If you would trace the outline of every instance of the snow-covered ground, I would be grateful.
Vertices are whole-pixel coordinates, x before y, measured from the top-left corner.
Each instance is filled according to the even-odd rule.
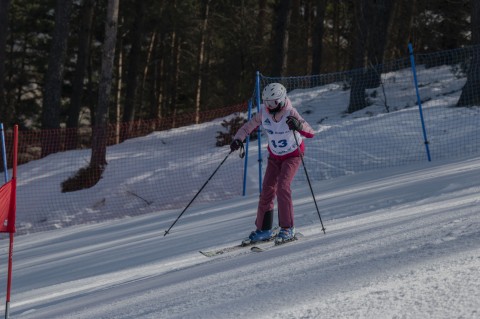
[[[258,197],[256,190],[256,151],[249,152],[249,195],[222,200],[213,196],[210,201],[194,202],[167,236],[163,235],[183,209],[160,210],[139,216],[93,224],[74,226],[15,237],[14,270],[10,318],[35,319],[86,318],[90,319],[229,318],[480,318],[480,158],[461,154],[455,159],[441,158],[439,150],[433,160],[413,162],[400,166],[364,171],[363,167],[351,167],[345,176],[324,180],[314,179],[312,185],[326,232],[322,232],[320,222],[310,190],[301,170],[292,185],[297,229],[305,236],[300,240],[259,253],[252,252],[247,248],[209,259],[197,252],[236,244],[252,230]],[[91,207],[91,196],[98,194],[107,199],[104,209],[108,214],[108,202],[125,203],[124,209],[136,210],[124,201],[125,193],[113,191],[109,185],[130,181],[138,194],[152,194],[152,163],[156,165],[155,173],[164,168],[160,159],[172,160],[159,151],[148,153],[144,172],[137,168],[133,174],[142,178],[137,185],[129,170],[116,169],[116,162],[138,153],[139,144],[144,149],[157,138],[180,138],[193,141],[204,131],[212,131],[216,122],[184,129],[182,136],[165,136],[158,133],[111,148],[109,165],[101,182],[84,194],[68,194],[68,201],[74,208]],[[40,173],[44,183],[50,179],[60,180],[70,173],[64,174],[65,152],[19,167],[19,214],[35,210],[30,198],[45,190],[34,186]],[[331,133],[326,139],[307,140],[307,157],[330,145],[345,143],[345,136]],[[0,280],[0,292],[5,291],[8,241],[3,239],[0,246],[2,269]],[[346,118],[343,125],[339,115],[331,127],[365,125],[366,121]],[[219,171],[242,167],[240,158],[231,155]],[[305,116],[320,135],[331,124]],[[214,162],[219,164],[228,151],[225,147],[208,156]],[[459,109],[459,113],[473,112],[467,118],[478,125],[477,108]],[[90,209],[78,209],[75,219],[89,221]],[[310,157],[306,169],[316,177],[321,171]],[[210,182],[212,188],[223,187],[220,171]],[[170,163],[167,177],[185,168]],[[193,158],[190,169],[193,179],[204,181],[205,177],[195,174]],[[205,154],[205,150],[192,150],[192,154]],[[403,117],[401,110],[388,115]],[[168,197],[168,193],[162,192],[159,197]],[[45,219],[56,219],[54,213]],[[434,130],[437,122],[429,122]],[[301,103],[299,94],[294,102]],[[28,213],[21,218],[27,221]],[[374,115],[368,122],[376,120]]]
[[[17,237],[15,247],[11,318],[94,318],[98,319],[141,318],[326,318],[479,318],[480,311],[480,159],[473,158],[449,162],[419,164],[401,168],[359,174],[316,183],[314,189],[326,230],[323,234],[308,186],[295,188],[296,226],[305,236],[301,240],[255,254],[247,249],[213,258],[206,258],[197,251],[235,244],[252,229],[257,195],[199,206],[194,204],[168,236],[162,236],[179,211],[172,211],[93,225],[81,226]],[[7,246],[2,243],[3,260],[5,265]],[[1,281],[6,282],[4,266]]]

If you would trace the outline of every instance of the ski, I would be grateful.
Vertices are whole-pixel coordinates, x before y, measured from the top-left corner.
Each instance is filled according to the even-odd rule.
[[[206,257],[212,257],[221,255],[233,252],[239,250],[249,248],[253,252],[263,252],[275,247],[282,246],[289,243],[293,242],[305,236],[301,233],[297,232],[295,236],[292,240],[286,242],[269,245],[266,244],[274,242],[274,238],[268,241],[262,241],[253,243],[248,241],[248,238],[241,243],[237,245],[225,247],[219,249],[213,250],[204,250],[198,251]]]
[[[273,239],[270,241],[266,241],[251,243],[243,242],[240,244],[232,246],[224,247],[219,249],[213,250],[203,250],[199,251],[201,254],[207,257],[212,257],[229,253],[246,248],[251,247],[254,245],[258,246],[271,242]]]
[[[263,247],[261,247],[257,245],[254,245],[249,249],[253,252],[263,252],[275,247],[282,246],[286,244],[291,243],[305,236],[297,231],[294,238],[288,241],[280,243],[275,243],[274,245]]]
[[[208,250],[203,250],[199,251],[201,254],[207,257],[212,257],[232,252],[243,249],[243,248],[250,247],[254,245],[259,245],[259,246],[273,241],[275,237],[278,232],[278,227],[273,228],[273,237],[269,240],[267,241],[251,242],[249,238],[244,239],[240,244],[226,247],[214,250],[206,251]]]

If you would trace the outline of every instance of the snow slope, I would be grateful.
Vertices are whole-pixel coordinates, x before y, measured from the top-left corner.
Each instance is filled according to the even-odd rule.
[[[236,318],[241,316],[259,318],[478,318],[480,307],[480,238],[479,189],[480,159],[472,158],[453,162],[427,163],[339,178],[315,184],[315,191],[327,232],[323,235],[308,187],[297,187],[294,191],[297,227],[305,236],[302,240],[255,254],[247,249],[214,258],[205,258],[197,250],[236,244],[251,228],[257,195],[199,206],[193,206],[168,236],[162,236],[179,211],[170,211],[164,219],[155,214],[118,221],[70,228],[18,237],[15,246],[14,271],[11,318]],[[2,251],[6,256],[7,244],[2,243]]]
[[[300,240],[259,253],[244,249],[210,259],[197,252],[236,244],[252,230],[258,197],[255,184],[249,185],[249,195],[193,204],[166,237],[164,233],[177,217],[181,209],[161,210],[139,216],[94,224],[80,225],[15,237],[14,272],[10,318],[35,319],[85,318],[110,319],[213,318],[480,318],[480,158],[459,154],[459,158],[417,162],[401,166],[365,171],[354,169],[346,176],[313,182],[313,189],[326,230],[323,234],[310,190],[304,178],[296,178],[293,185],[296,226],[305,236]],[[44,191],[33,185],[40,166],[44,179],[57,178],[56,162],[62,155],[19,166],[19,197],[24,205],[34,193]],[[105,176],[93,191],[121,202],[121,193],[102,187],[112,180],[118,183],[131,178],[126,170],[107,169]],[[118,158],[130,156],[139,143],[148,144],[157,134],[121,145],[121,151],[113,154]],[[0,241],[2,271],[0,275],[0,291],[5,291],[8,242]],[[68,198],[73,207],[89,207],[88,196],[73,195]],[[256,152],[250,152],[250,181],[256,177]],[[321,148],[326,142],[312,139],[306,147],[313,150]],[[80,210],[78,220],[89,221],[89,211]],[[225,165],[231,168],[239,158],[229,157]],[[212,157],[219,162],[226,155],[219,151]],[[192,127],[181,137],[189,140],[188,133],[199,134]],[[327,145],[335,144],[335,134],[331,134]],[[168,174],[174,177],[176,168],[173,164]],[[144,174],[148,175],[152,162],[148,162]],[[334,125],[339,128],[342,124],[339,117]],[[344,124],[353,126],[356,122],[349,120]],[[135,171],[135,176],[144,176],[141,171]],[[317,167],[309,166],[307,170],[316,171]]]

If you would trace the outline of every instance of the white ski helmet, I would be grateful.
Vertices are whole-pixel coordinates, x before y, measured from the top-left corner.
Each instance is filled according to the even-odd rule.
[[[263,90],[262,95],[262,99],[268,111],[272,113],[276,113],[280,111],[284,107],[286,103],[287,93],[286,88],[282,84],[278,83],[269,83]]]

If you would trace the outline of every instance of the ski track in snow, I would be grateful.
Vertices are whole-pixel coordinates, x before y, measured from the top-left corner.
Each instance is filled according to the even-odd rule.
[[[247,249],[230,255],[208,258],[192,253],[178,261],[177,265],[159,264],[137,268],[129,279],[127,273],[113,273],[102,278],[91,278],[92,290],[84,280],[77,282],[83,292],[72,295],[76,305],[68,318],[235,318],[242,316],[261,318],[419,318],[445,318],[446,313],[457,314],[459,318],[475,318],[479,307],[480,231],[480,216],[473,206],[478,197],[472,194],[464,198],[450,200],[413,211],[411,206],[404,209],[380,211],[329,221],[326,236],[321,231],[319,225],[301,227],[305,237],[298,241],[277,247],[259,254],[252,253]],[[43,318],[64,318],[59,309],[70,302],[69,291],[60,285],[57,294],[48,293],[52,288],[46,290],[41,313]],[[44,294],[40,290],[16,296],[31,303],[35,296]],[[21,318],[38,318],[38,312],[32,310],[23,312]],[[465,206],[452,212],[450,207]],[[116,284],[112,277],[120,278]],[[163,267],[171,270],[162,272]]]

